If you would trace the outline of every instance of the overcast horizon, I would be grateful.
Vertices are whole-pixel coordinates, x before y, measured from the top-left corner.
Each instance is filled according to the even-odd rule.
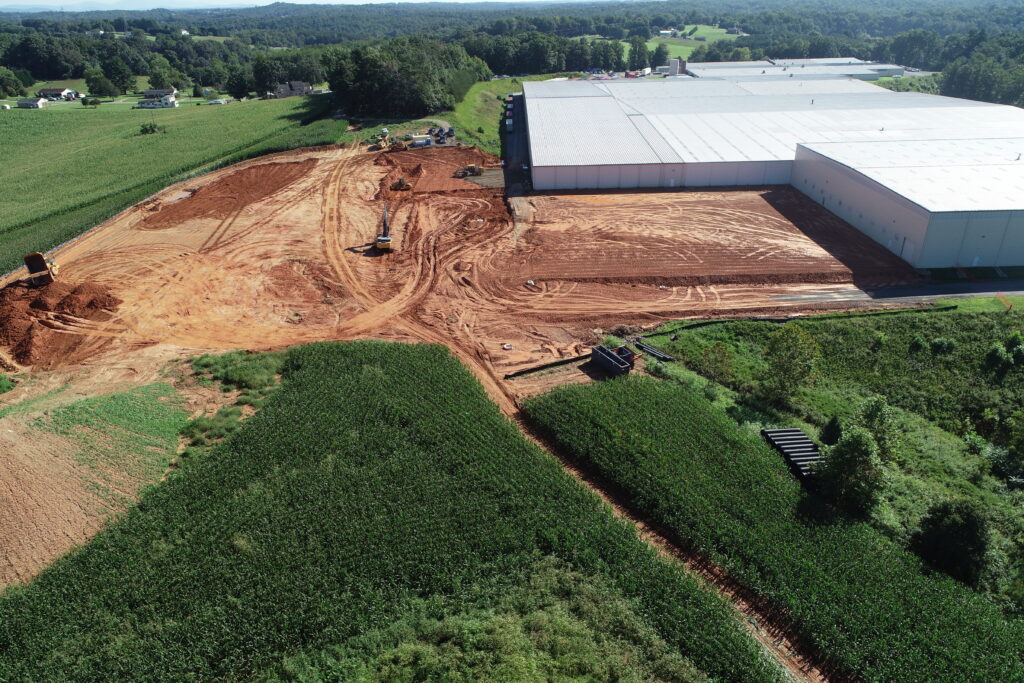
[[[422,4],[437,2],[468,4],[472,3],[539,4],[545,2],[571,2],[575,0],[349,0],[266,0],[262,1],[202,0],[151,0],[135,1],[129,0],[110,2],[84,0],[83,2],[61,2],[57,0],[31,0],[7,3],[0,0],[0,11],[63,11],[74,12],[121,10],[130,11],[140,11],[156,9],[172,9],[176,10],[225,8],[232,9],[270,5],[280,1],[293,4],[346,5],[385,4],[397,3],[408,4]]]

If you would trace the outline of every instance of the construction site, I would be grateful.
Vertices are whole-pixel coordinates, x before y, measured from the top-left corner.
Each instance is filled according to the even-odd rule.
[[[26,403],[38,410],[160,379],[168,363],[208,352],[277,349],[313,341],[371,338],[444,344],[470,368],[507,416],[517,416],[520,399],[565,383],[591,381],[583,360],[606,337],[686,317],[781,315],[872,304],[861,287],[911,281],[917,276],[905,263],[804,196],[788,188],[534,193],[506,197],[500,160],[470,146],[376,151],[354,145],[294,150],[248,161],[167,188],[51,253],[26,256],[27,267],[7,275],[0,290],[0,367],[20,378],[17,387],[0,398],[0,407]],[[0,583],[24,581],[103,526],[87,493],[69,484],[74,465],[61,445],[33,443],[28,425],[8,418],[9,428],[0,435],[0,478],[11,493],[0,500],[0,540],[9,550]],[[201,415],[220,400],[216,391],[193,395],[190,409]],[[566,364],[546,373],[528,371],[562,361]],[[123,485],[128,496],[143,482]]]
[[[58,282],[41,287],[20,282],[26,271],[11,273],[0,296],[0,337],[4,365],[38,370],[123,359],[141,347],[160,346],[171,356],[209,350],[277,348],[304,342],[368,337],[444,343],[474,368],[494,397],[510,406],[514,399],[500,378],[531,365],[579,354],[613,326],[646,326],[681,317],[790,312],[817,308],[813,292],[828,306],[860,285],[904,282],[915,276],[903,262],[800,194],[787,188],[701,191],[541,194],[506,199],[501,188],[476,183],[500,162],[473,147],[371,152],[348,147],[288,152],[233,166],[164,190],[50,255],[61,266]],[[391,241],[384,249],[376,242],[386,215]]]

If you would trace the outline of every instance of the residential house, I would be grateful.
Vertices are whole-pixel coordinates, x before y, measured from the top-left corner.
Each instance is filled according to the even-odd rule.
[[[179,106],[179,104],[173,95],[165,95],[159,98],[141,100],[137,106],[137,108],[147,109],[170,108],[174,108]]]
[[[45,88],[38,91],[37,95],[42,98],[49,98],[53,97],[61,99],[72,99],[76,92],[68,88]]]
[[[273,92],[266,93],[266,98],[284,98],[294,96],[311,94],[313,89],[310,83],[298,81],[290,81],[290,82],[279,84]]]
[[[143,94],[146,99],[158,99],[167,96],[174,98],[178,95],[178,90],[175,87],[163,89],[146,89]]]

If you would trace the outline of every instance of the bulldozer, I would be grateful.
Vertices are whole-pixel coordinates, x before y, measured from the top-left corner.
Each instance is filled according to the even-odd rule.
[[[477,165],[470,165],[460,169],[456,173],[456,177],[479,176],[483,175],[483,168]]]
[[[45,286],[55,281],[59,271],[58,265],[53,261],[46,258],[41,252],[34,252],[24,256],[23,261],[28,271],[28,275],[24,280],[29,284],[35,286]]]
[[[382,228],[381,232],[376,236],[375,245],[378,250],[388,252],[392,251],[393,247],[393,239],[390,233],[390,227],[387,204],[385,205],[383,215]]]
[[[411,185],[406,181],[404,177],[400,177],[391,185],[391,190],[396,191],[406,191],[411,190]]]
[[[391,151],[404,151],[408,149],[406,143],[401,141],[395,141],[390,144],[389,149]]]

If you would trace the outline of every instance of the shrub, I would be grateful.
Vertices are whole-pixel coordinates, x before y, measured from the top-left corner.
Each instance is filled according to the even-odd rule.
[[[883,396],[874,396],[863,404],[858,415],[858,422],[869,431],[878,447],[879,454],[883,459],[890,460],[895,458],[902,438],[903,422],[897,410],[890,406]]]
[[[990,349],[986,357],[987,364],[994,369],[1000,369],[1012,364],[1014,361],[1013,355],[1001,342],[995,342]]]
[[[732,380],[733,376],[734,363],[733,354],[723,342],[717,341],[705,349],[699,363],[699,372],[706,377],[716,382],[727,384]]]
[[[842,428],[838,416],[833,416],[820,431],[819,438],[826,445],[835,445],[840,439],[842,435]]]
[[[778,400],[789,398],[802,386],[812,379],[817,362],[820,356],[820,348],[812,336],[801,326],[791,323],[785,325],[771,336],[765,354],[768,368],[762,379],[762,386],[769,397]]]
[[[931,351],[935,355],[943,355],[951,353],[956,348],[956,342],[952,339],[943,337],[939,337],[932,340],[930,344]]]
[[[854,426],[846,430],[836,445],[826,450],[824,459],[819,463],[817,471],[823,488],[837,505],[858,516],[867,516],[874,508],[880,499],[884,477],[884,472],[877,444],[868,429]]]
[[[913,336],[910,343],[909,347],[912,352],[919,352],[925,350],[928,346],[923,336],[918,334]]]
[[[934,567],[972,586],[977,586],[983,574],[990,544],[991,531],[989,518],[982,507],[973,501],[958,500],[941,502],[930,509],[922,521],[920,530],[913,535],[911,543],[920,556]]]
[[[4,393],[11,390],[15,387],[15,382],[11,379],[4,375],[0,375],[0,393]]]

